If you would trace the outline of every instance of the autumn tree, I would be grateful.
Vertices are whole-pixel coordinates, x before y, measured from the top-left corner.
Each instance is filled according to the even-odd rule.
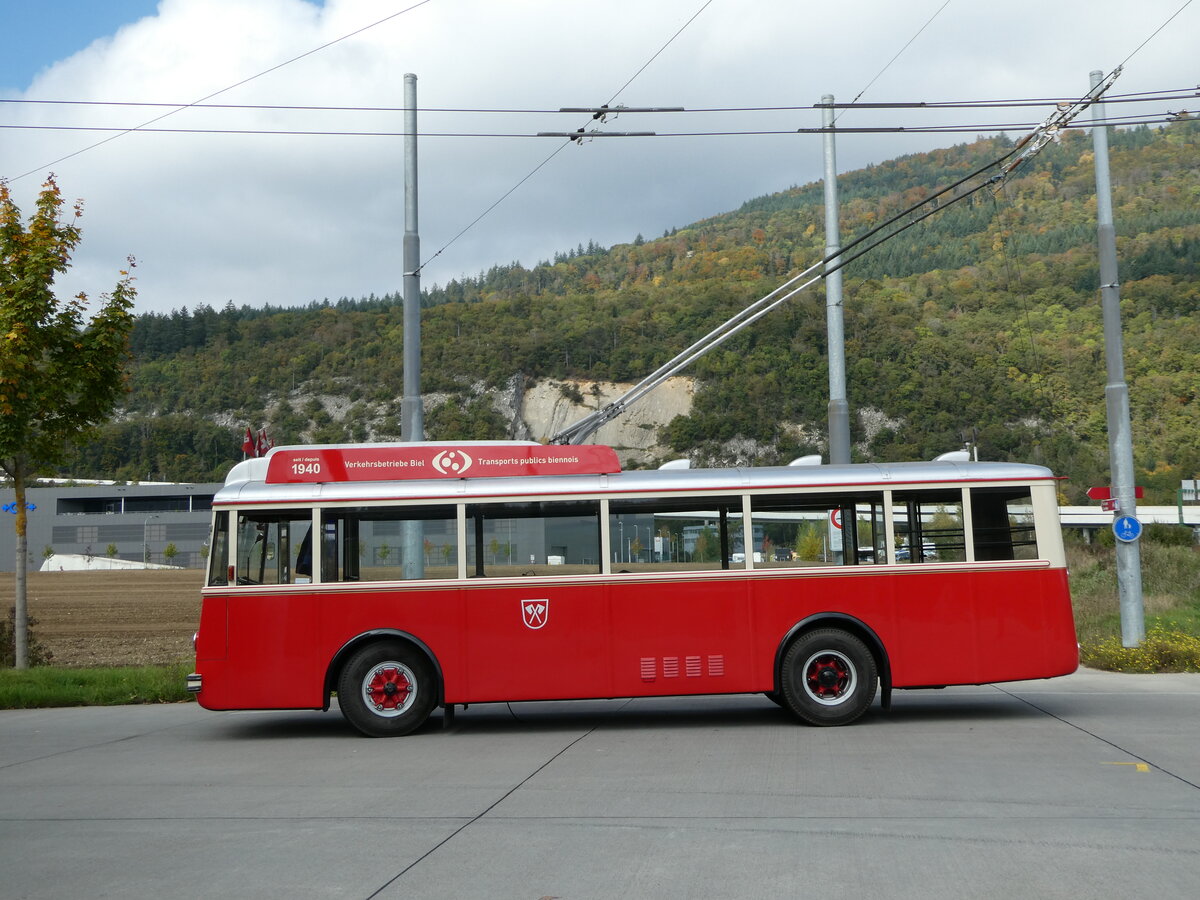
[[[27,668],[29,660],[26,590],[27,554],[27,485],[33,476],[62,461],[69,446],[87,437],[92,427],[107,417],[124,388],[123,371],[133,319],[131,312],[135,292],[132,276],[124,269],[112,295],[105,295],[99,309],[85,323],[88,301],[84,293],[62,303],[54,294],[54,279],[68,269],[72,252],[79,243],[82,203],[77,201],[69,218],[64,216],[61,192],[51,175],[43,186],[27,228],[5,182],[0,181],[0,469],[12,482],[16,499],[15,620],[14,624],[15,668]]]

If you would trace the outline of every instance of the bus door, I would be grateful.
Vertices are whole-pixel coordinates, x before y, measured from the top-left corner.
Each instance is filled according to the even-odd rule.
[[[617,696],[711,693],[749,690],[752,683],[749,594],[746,561],[762,551],[754,540],[748,548],[744,536],[741,497],[726,499],[648,498],[613,500],[609,502],[610,590],[613,680]]]
[[[528,700],[610,696],[612,688],[607,666],[610,651],[609,618],[604,587],[600,582],[600,503],[596,500],[473,503],[466,508],[467,553],[467,581],[464,589],[467,684],[446,686],[447,701]]]
[[[248,708],[283,708],[320,705],[320,678],[310,677],[315,670],[314,653],[317,637],[317,603],[311,591],[296,587],[312,581],[312,511],[306,508],[285,510],[245,510],[237,512],[235,584],[243,590],[227,595],[227,658],[238,674],[240,698]],[[294,693],[309,687],[302,697]]]

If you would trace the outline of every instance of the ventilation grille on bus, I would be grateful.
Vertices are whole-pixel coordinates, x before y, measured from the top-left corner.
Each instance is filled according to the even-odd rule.
[[[643,682],[653,682],[659,679],[688,678],[707,676],[712,677],[725,676],[725,662],[723,654],[713,654],[706,657],[700,655],[656,657],[644,657],[640,659],[640,677]]]

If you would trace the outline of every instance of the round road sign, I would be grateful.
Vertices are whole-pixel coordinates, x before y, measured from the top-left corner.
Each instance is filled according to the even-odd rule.
[[[1119,540],[1126,543],[1134,541],[1138,539],[1142,531],[1142,524],[1138,519],[1132,516],[1127,515],[1121,516],[1114,520],[1112,527],[1115,537]]]

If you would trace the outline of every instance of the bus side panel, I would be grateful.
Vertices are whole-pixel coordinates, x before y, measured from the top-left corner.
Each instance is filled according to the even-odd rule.
[[[981,574],[974,579],[978,656],[974,681],[981,683],[1052,677],[1073,673],[1078,665],[1078,643],[1070,600],[1066,568]]]
[[[1077,647],[1064,569],[1011,570],[931,571],[907,571],[897,576],[897,638],[889,645],[894,687],[971,684],[1057,676],[1074,671],[1077,661]]]
[[[744,573],[726,572],[675,580],[627,578],[610,583],[612,644],[611,662],[615,696],[643,696],[746,692],[757,689],[752,649],[749,586]]]
[[[324,596],[320,616],[321,621],[319,658],[322,666],[321,677],[338,652],[350,642],[370,632],[399,632],[410,635],[428,648],[441,672],[448,693],[464,681],[463,644],[464,620],[462,591],[457,587],[430,587],[419,582],[409,582],[404,585],[393,584],[355,587],[328,591]]]
[[[318,708],[324,705],[322,690],[324,666],[318,655],[318,598],[312,594],[285,589],[205,598],[205,608],[212,604],[215,613],[203,612],[197,669],[204,681],[197,700],[208,709],[277,709]],[[210,625],[217,625],[215,612],[221,605],[227,609],[227,652],[223,660],[207,660]]]
[[[453,685],[447,677],[447,702],[475,702],[614,697],[609,671],[611,652],[607,587],[593,578],[588,582],[566,582],[532,578],[522,584],[489,584],[486,579],[478,579],[463,589],[466,608],[466,683]]]
[[[775,576],[754,580],[755,649],[755,682],[751,690],[773,690],[776,649],[794,625],[809,617],[824,614],[848,616],[864,624],[879,638],[887,655],[895,687],[938,686],[1049,677],[1071,673],[1077,667],[1077,645],[1064,569],[982,570],[894,567],[804,576]]]
[[[828,614],[832,619],[824,627],[840,627],[832,617],[847,616],[859,622],[876,634],[889,654],[895,638],[895,595],[896,579],[883,568],[847,568],[834,574],[800,574],[803,570],[792,570],[797,574],[775,575],[756,580],[753,586],[755,593],[756,682],[752,690],[771,691],[775,689],[775,667],[780,644],[795,625],[810,617]]]
[[[237,700],[236,684],[227,674],[227,599],[226,595],[202,595],[200,620],[195,639],[196,661],[194,672],[201,674],[203,687],[195,699],[202,707],[210,709],[226,709],[235,708]]]

